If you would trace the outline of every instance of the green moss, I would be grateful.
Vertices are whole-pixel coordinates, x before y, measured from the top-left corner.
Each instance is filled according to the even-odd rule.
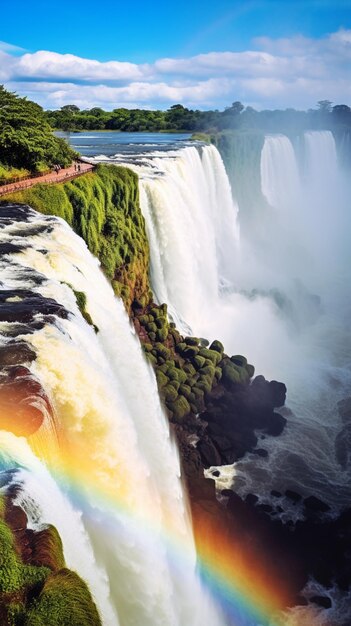
[[[233,364],[228,360],[224,365],[222,369],[223,375],[223,379],[226,383],[231,384],[237,384],[241,382],[241,379],[240,374]]]
[[[192,411],[189,403],[184,396],[180,396],[173,402],[169,402],[169,407],[173,414],[173,418],[177,421],[177,420],[181,420]]]
[[[185,337],[184,341],[185,343],[186,344],[190,346],[198,346],[199,342],[199,339],[195,337],[192,337],[188,336],[190,337]]]
[[[199,351],[199,355],[203,357],[204,359],[208,359],[214,363],[216,366],[221,361],[222,357],[222,355],[218,352],[217,351],[205,348],[201,348]]]
[[[0,593],[8,594],[20,591],[24,588],[33,588],[37,585],[43,583],[49,572],[48,568],[44,567],[39,567],[23,564],[20,560],[15,547],[14,538],[11,530],[3,520],[0,520]]]
[[[186,384],[182,384],[181,386],[180,384],[179,391],[181,395],[182,395],[189,400],[189,399],[192,395],[190,386]]]
[[[156,332],[156,337],[159,342],[164,341],[165,341],[168,335],[168,329],[166,328],[159,328]]]
[[[170,357],[171,353],[170,349],[163,345],[162,343],[158,342],[155,344],[155,348],[158,355],[166,360],[168,360]]]
[[[168,384],[164,387],[163,392],[164,396],[166,401],[169,402],[175,401],[178,395],[177,391],[172,385]]]
[[[129,312],[133,299],[144,303],[149,299],[150,289],[148,274],[149,266],[149,249],[144,220],[139,207],[138,178],[132,171],[122,167],[99,165],[94,171],[68,182],[54,185],[38,184],[28,189],[4,196],[5,200],[28,204],[41,213],[59,216],[66,220],[70,225],[86,242],[91,252],[99,258],[106,274],[111,280],[116,293],[122,297]]]
[[[76,573],[66,569],[63,569],[58,572],[49,576],[38,598],[26,614],[24,626],[101,626],[101,622],[97,610],[87,586],[84,581],[81,580]]]
[[[160,388],[161,388],[165,387],[168,383],[168,379],[166,375],[158,368],[156,371],[156,376],[157,382]]]
[[[220,341],[216,340],[215,340],[211,343],[210,348],[210,350],[213,350],[218,352],[221,354],[223,354],[224,350],[224,346],[223,345]]]
[[[98,332],[98,328],[97,327],[94,323],[89,312],[86,310],[87,300],[85,292],[77,291],[73,289],[73,291],[75,295],[78,307],[83,317],[89,325],[93,327],[96,333]]]
[[[196,355],[193,361],[195,368],[198,370],[205,366],[205,358],[202,356]],[[212,361],[211,362],[212,364]]]

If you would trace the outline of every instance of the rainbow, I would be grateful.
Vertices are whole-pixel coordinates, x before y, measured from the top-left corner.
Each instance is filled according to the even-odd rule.
[[[278,626],[275,616],[288,605],[289,593],[284,581],[278,581],[260,560],[260,555],[254,550],[249,554],[238,538],[237,543],[230,538],[223,524],[217,520],[214,527],[213,516],[209,516],[198,506],[192,513],[197,553],[198,571],[203,584],[213,599],[228,617],[231,626]],[[62,446],[60,452],[64,451],[64,470],[58,471],[52,467],[55,479],[77,505],[89,515],[86,498],[86,492],[107,514],[103,521],[103,525],[115,523],[114,512],[125,520],[135,522],[145,537],[161,532],[154,520],[153,510],[142,511],[131,504],[128,495],[128,485],[120,485],[118,489],[114,489],[112,480],[103,481],[103,488],[99,479],[92,471],[92,449],[89,454],[86,450],[72,452],[69,447]],[[169,513],[161,530],[162,538],[172,559],[172,565],[176,570],[190,560],[189,547],[179,534]]]

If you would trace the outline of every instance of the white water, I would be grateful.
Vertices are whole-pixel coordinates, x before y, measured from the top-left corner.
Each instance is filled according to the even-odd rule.
[[[54,298],[74,314],[67,320],[57,319],[55,323],[24,337],[35,347],[38,356],[31,368],[47,391],[54,406],[56,425],[60,433],[58,461],[54,467],[47,455],[49,433],[30,437],[30,444],[43,462],[50,461],[49,472],[42,470],[48,488],[43,492],[35,477],[24,476],[24,493],[32,495],[40,510],[39,521],[58,525],[70,566],[91,584],[95,574],[106,587],[93,589],[101,615],[106,626],[145,626],[222,625],[223,621],[200,585],[195,573],[196,559],[186,501],[183,495],[177,451],[170,438],[168,427],[160,405],[154,375],[143,357],[139,342],[131,328],[121,301],[115,298],[111,288],[82,240],[73,233],[63,221],[32,213],[31,223],[52,225],[52,233],[25,237],[25,243],[32,246],[12,259],[12,264],[2,267],[2,279],[7,287],[28,287],[28,271],[24,276],[23,267],[39,272],[48,278],[37,290],[45,296]],[[76,304],[74,295],[68,284],[87,295],[87,308],[99,330],[98,334],[84,322]],[[73,515],[80,522],[90,547],[84,552],[84,547],[77,537],[77,550],[83,551],[83,568],[80,555],[72,547],[73,530],[70,523]],[[1,240],[15,242],[22,239],[16,233],[30,229],[30,224],[16,223],[2,228]],[[19,453],[31,470],[34,463],[19,441],[14,456]],[[62,504],[62,513],[67,512],[67,521],[53,510],[58,502]],[[27,495],[22,500],[30,516],[34,504],[26,505]],[[62,488],[53,481],[59,478]],[[108,599],[108,584],[111,594]]]
[[[269,451],[269,459],[248,457],[234,466],[234,487],[241,493],[253,492],[261,494],[261,501],[270,501],[270,489],[295,489],[304,495],[313,493],[330,504],[334,513],[349,504],[351,467],[340,467],[335,454],[335,439],[341,428],[341,420],[336,408],[337,401],[349,395],[351,378],[350,365],[350,297],[349,292],[351,260],[348,237],[350,222],[347,200],[350,196],[349,184],[338,170],[334,140],[330,132],[310,132],[305,135],[305,162],[298,163],[293,146],[286,136],[267,136],[261,156],[261,189],[266,202],[261,202],[251,215],[261,214],[259,230],[254,223],[250,233],[238,243],[237,207],[228,201],[229,184],[223,169],[213,166],[222,159],[213,147],[203,147],[201,156],[192,148],[186,148],[171,156],[144,158],[149,168],[134,167],[141,176],[141,201],[151,244],[153,290],[159,300],[168,302],[175,318],[182,318],[184,328],[189,327],[195,335],[221,339],[229,353],[243,353],[255,364],[257,373],[284,381],[288,387],[287,405],[292,412],[283,435],[277,439],[266,439],[259,444]],[[289,624],[300,625],[313,616],[307,608],[289,616]],[[296,519],[303,513],[286,502],[283,519]],[[323,612],[323,625],[333,626],[327,612]],[[227,226],[232,218],[232,229]]]

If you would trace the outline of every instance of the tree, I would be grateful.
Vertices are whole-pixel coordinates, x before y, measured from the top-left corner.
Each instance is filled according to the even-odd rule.
[[[330,113],[332,109],[332,102],[328,100],[322,100],[317,102],[318,110],[319,112],[326,113]]]
[[[0,153],[1,163],[11,167],[24,168],[31,171],[35,171],[42,168],[50,167],[56,163],[66,167],[76,155],[66,142],[54,136],[42,108],[37,104],[8,91],[0,84]]]
[[[63,105],[65,106],[61,107],[61,111],[67,112],[70,113],[78,113],[80,110],[78,106],[74,105]]]

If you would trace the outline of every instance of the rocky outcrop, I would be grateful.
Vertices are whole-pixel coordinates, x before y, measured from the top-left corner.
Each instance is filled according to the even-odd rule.
[[[72,624],[102,626],[96,607],[86,584],[78,575],[65,567],[61,541],[56,529],[49,525],[38,533],[27,527],[28,522],[26,513],[14,503],[17,488],[11,486],[12,472],[0,472],[0,480],[2,487],[9,485],[5,494],[0,497],[0,622],[3,626],[56,626],[60,624],[67,626]]]

